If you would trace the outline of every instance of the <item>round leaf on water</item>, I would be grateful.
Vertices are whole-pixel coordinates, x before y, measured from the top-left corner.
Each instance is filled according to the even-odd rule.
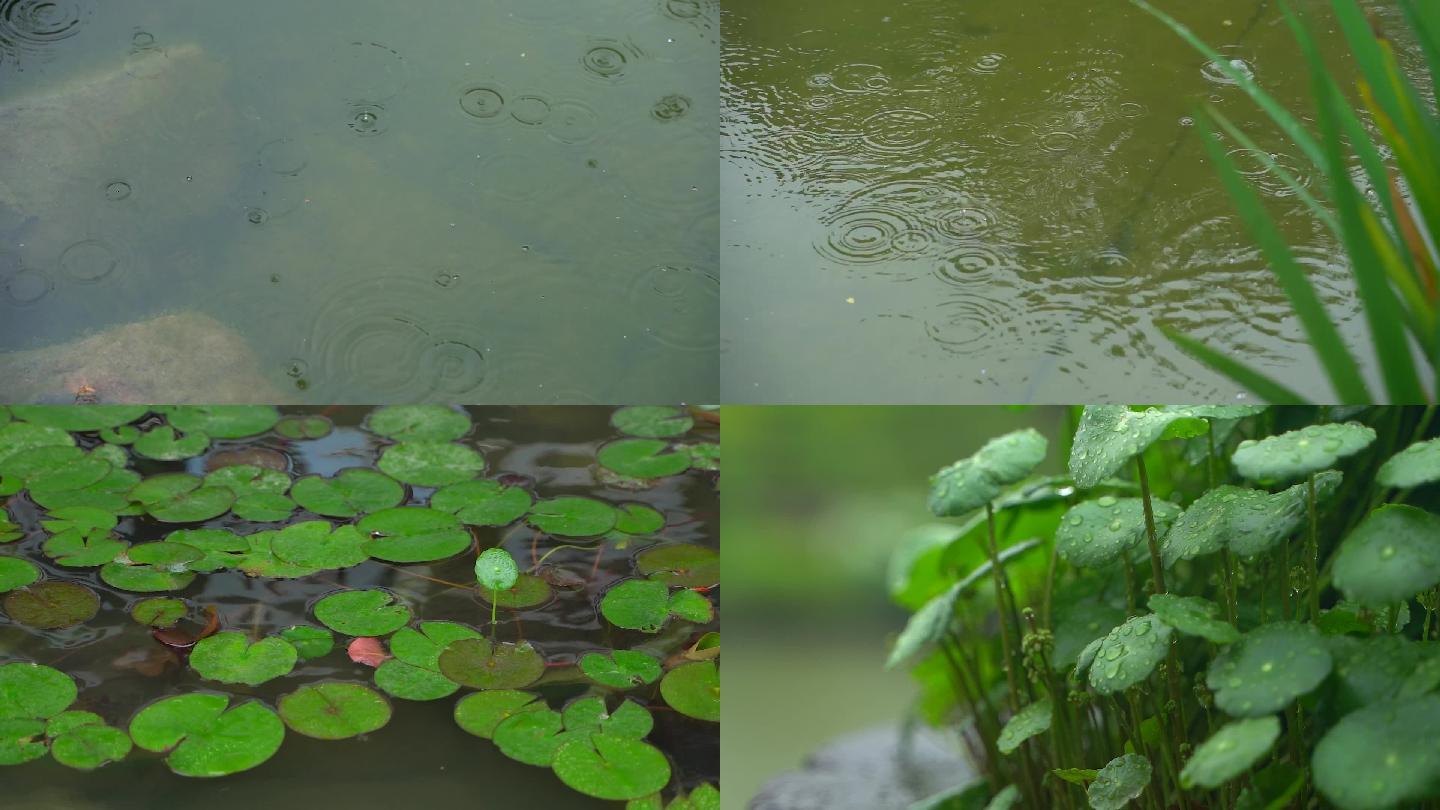
[[[614,527],[616,531],[634,535],[649,535],[661,530],[665,524],[665,518],[663,514],[648,506],[641,504],[625,504],[617,507],[617,519]]]
[[[243,519],[256,522],[278,522],[288,519],[297,506],[289,497],[280,494],[251,492],[239,495],[231,507],[233,514]]]
[[[331,652],[334,646],[334,637],[330,631],[322,628],[305,625],[295,625],[282,630],[279,636],[289,642],[296,650],[300,658],[307,660],[323,657]]]
[[[509,589],[515,585],[519,575],[517,564],[509,552],[499,547],[487,549],[478,555],[474,568],[476,579],[483,588],[493,591]]]
[[[140,437],[140,431],[135,425],[124,425],[113,428],[106,428],[98,431],[98,435],[104,443],[120,446],[132,445]]]
[[[1198,747],[1181,772],[1182,786],[1187,789],[1197,786],[1207,789],[1214,789],[1242,774],[1262,758],[1271,748],[1280,733],[1280,721],[1272,715],[1229,722]]]
[[[61,491],[30,491],[30,498],[47,509],[53,511],[69,507],[86,507],[104,510],[113,514],[140,514],[141,508],[129,500],[128,493],[142,478],[132,470],[115,468],[99,481],[81,489]]]
[[[1346,810],[1383,810],[1396,807],[1409,807],[1424,799],[1436,797],[1440,777],[1440,746],[1435,745],[1435,729],[1440,726],[1440,695],[1427,695],[1412,699],[1382,701],[1345,716],[1323,736],[1314,749],[1312,773],[1317,788],[1329,801]]]
[[[153,566],[171,571],[185,570],[188,564],[202,559],[206,555],[203,551],[179,542],[163,541],[133,545],[126,553],[126,557],[130,563]]]
[[[211,438],[203,432],[194,432],[180,435],[169,425],[160,425],[139,435],[133,443],[133,449],[137,455],[147,458],[164,461],[178,461],[201,455],[210,447]]]
[[[51,754],[57,762],[71,768],[88,771],[125,758],[132,749],[132,741],[122,730],[103,725],[85,725],[66,732],[53,739],[51,746]]]
[[[526,520],[533,526],[549,534],[560,536],[583,537],[600,535],[613,528],[618,518],[617,511],[608,504],[588,498],[578,497],[561,497],[537,502]]]
[[[660,790],[669,782],[671,773],[668,761],[662,753],[647,743],[608,734],[593,734],[587,739],[572,739],[556,751],[552,767],[557,777],[574,790],[600,799],[621,800],[640,798]]]
[[[548,767],[552,764],[556,751],[563,743],[589,735],[579,732],[567,732],[563,730],[563,721],[559,712],[541,706],[532,711],[524,711],[502,720],[494,729],[492,737],[498,748],[508,757],[522,763],[538,767]]]
[[[658,632],[669,616],[669,588],[661,581],[632,579],[623,581],[609,589],[601,600],[600,609],[605,618],[617,627],[639,630],[650,633]]]
[[[336,632],[352,636],[382,636],[394,632],[409,622],[412,616],[409,606],[398,602],[394,594],[382,589],[344,591],[331,594],[319,600],[314,606],[315,617],[322,623]]]
[[[1142,793],[1151,780],[1152,767],[1148,759],[1140,755],[1127,753],[1112,760],[1100,770],[1096,778],[1087,789],[1087,797],[1092,810],[1119,810]]]
[[[405,700],[426,701],[447,697],[459,689],[459,685],[435,670],[423,668],[397,659],[390,659],[385,661],[376,669],[374,677],[377,686],[391,696]]]
[[[1376,439],[1374,430],[1357,422],[1307,425],[1297,430],[1259,440],[1247,440],[1240,443],[1232,457],[1232,462],[1239,473],[1248,479],[1260,481],[1283,481],[1306,476],[1335,466],[1338,461],[1362,450]]]
[[[177,429],[187,433],[202,432],[214,438],[231,439],[248,437],[266,432],[279,421],[280,415],[275,406],[263,405],[213,405],[209,406],[174,406],[166,409],[167,421]]]
[[[1149,598],[1148,605],[1151,610],[1161,621],[1185,634],[1201,637],[1218,644],[1228,644],[1240,639],[1240,633],[1233,625],[1221,618],[1221,607],[1201,597],[1166,594],[1154,594]]]
[[[43,757],[47,752],[44,736],[45,724],[39,720],[14,718],[0,718],[0,766],[21,764]]]
[[[279,749],[284,737],[284,724],[272,710],[257,701],[251,700],[229,709],[230,700],[227,696],[208,693],[193,693],[159,700],[140,710],[131,721],[129,731],[134,743],[145,750],[167,754],[166,762],[176,774],[194,777],[216,777],[244,771],[264,763]]]
[[[636,556],[636,567],[639,573],[651,579],[673,587],[708,587],[718,584],[720,580],[719,553],[708,547],[691,544],[668,544],[650,547]]]
[[[1206,429],[1205,421],[1185,408],[1152,408],[1142,411],[1134,411],[1123,405],[1085,406],[1074,438],[1068,467],[1076,486],[1085,489],[1093,487],[1114,475],[1157,440],[1171,437],[1180,438],[1203,434]]]
[[[309,476],[295,480],[289,495],[302,507],[314,513],[330,517],[348,518],[364,513],[371,513],[399,505],[405,498],[404,487],[386,475],[364,468],[348,468],[332,478]]]
[[[80,710],[67,710],[51,717],[47,722],[45,733],[47,737],[54,738],[74,729],[86,726],[99,725],[104,725],[104,720],[96,713]]]
[[[676,436],[686,433],[693,427],[693,418],[682,408],[670,406],[630,406],[618,409],[611,417],[611,424],[623,433],[633,436],[648,438],[664,438]]]
[[[1089,683],[1099,694],[1108,695],[1122,691],[1146,679],[1168,652],[1172,629],[1153,615],[1143,615],[1131,618],[1107,634],[1096,649],[1094,659],[1089,669]]]
[[[15,418],[37,425],[43,425],[71,432],[89,432],[120,426],[136,420],[148,412],[148,406],[142,405],[13,405],[11,410]]]
[[[102,581],[118,589],[141,593],[159,592],[185,589],[194,579],[196,574],[192,571],[174,572],[146,565],[129,565],[118,562],[110,562],[101,567],[100,574]]]
[[[1255,717],[1271,714],[1284,708],[1297,698],[1315,689],[1332,670],[1332,658],[1318,630],[1312,625],[1289,622],[1279,622],[1259,627],[1246,634],[1240,641],[1226,648],[1211,662],[1206,679],[1207,685],[1214,693],[1215,704],[1228,714],[1238,717]]]
[[[506,643],[492,644],[487,638],[461,639],[450,644],[441,652],[438,662],[441,673],[451,680],[465,686],[480,689],[509,689],[525,687],[537,681],[544,672],[544,660],[529,642],[517,644]]]
[[[520,574],[510,588],[496,592],[483,588],[477,590],[477,596],[487,604],[493,600],[500,607],[511,609],[519,609],[537,606],[549,601],[553,593],[551,586],[541,577],[528,574]]]
[[[627,650],[615,650],[608,653],[588,653],[579,660],[580,669],[588,677],[597,683],[619,689],[629,689],[655,682],[661,675],[660,663],[653,657],[643,652]]]
[[[26,450],[8,456],[0,467],[0,477],[23,481],[25,487],[33,492],[50,493],[81,489],[101,481],[113,468],[113,463],[99,452],[87,453],[76,446],[50,445]]]
[[[1026,477],[1043,461],[1048,445],[1046,439],[1033,428],[1007,434],[991,440],[973,455],[944,468],[931,477],[928,504],[931,511],[938,517],[962,516],[995,499],[1005,487]]]
[[[75,681],[68,675],[50,667],[32,663],[17,662],[0,665],[0,719],[48,719],[67,709],[76,699],[78,691]]]
[[[328,740],[344,739],[375,731],[387,724],[391,716],[391,706],[383,697],[371,689],[358,683],[328,681],[303,686],[294,692],[284,695],[279,699],[277,708],[282,719],[292,730],[310,737]]]
[[[421,622],[417,628],[401,628],[390,640],[390,649],[395,658],[403,662],[434,671],[438,671],[440,653],[453,642],[464,639],[476,639],[484,637],[471,626],[454,622],[438,621]]]
[[[1120,560],[1127,551],[1143,542],[1147,531],[1141,498],[1118,498],[1107,495],[1094,500],[1079,503],[1066,512],[1054,534],[1059,554],[1073,564],[1088,567],[1098,567]],[[1157,535],[1162,535],[1180,513],[1177,505],[1153,498],[1152,505]]]
[[[244,633],[237,631],[225,631],[199,640],[192,649],[189,660],[192,667],[201,677],[225,683],[237,683],[254,686],[287,674],[293,669],[298,657],[297,651],[289,642],[277,637],[262,638],[252,644]]]
[[[1003,754],[1009,754],[1016,750],[1024,741],[1048,730],[1051,725],[1053,714],[1052,702],[1048,699],[1040,699],[1026,706],[1011,717],[1002,730],[998,740],[998,749]]]
[[[203,478],[203,485],[228,488],[238,496],[247,494],[262,493],[282,495],[291,487],[290,476],[281,471],[251,464],[233,464],[216,469]]]
[[[252,576],[274,578],[294,578],[307,577],[317,573],[317,569],[302,566],[282,560],[274,555],[272,548],[273,539],[280,533],[271,529],[251,534],[243,538],[247,545],[247,550],[243,553],[235,564],[236,568]]]
[[[6,592],[32,584],[40,579],[41,572],[35,565],[24,559],[9,556],[0,558],[0,593]]]
[[[1333,584],[1350,600],[1370,606],[1399,602],[1440,584],[1440,516],[1406,505],[1386,505],[1368,515],[1342,542],[1333,566]]]
[[[566,729],[572,731],[609,734],[639,740],[650,734],[654,725],[653,716],[640,703],[622,698],[613,712],[607,708],[605,698],[601,696],[587,696],[574,700],[565,706],[562,715]]]
[[[158,628],[173,627],[187,612],[187,608],[184,602],[178,599],[164,597],[139,600],[130,610],[130,614],[135,621],[141,624]]]
[[[450,485],[435,492],[430,499],[429,507],[456,515],[464,523],[477,526],[505,526],[523,517],[531,508],[534,500],[529,491],[521,487],[504,485],[495,480],[481,479]]]
[[[685,447],[684,450],[689,454],[692,468],[709,471],[718,471],[720,467],[720,445],[716,443],[700,443]]]
[[[454,712],[455,721],[460,728],[468,733],[484,739],[491,739],[498,725],[511,717],[521,713],[548,710],[546,703],[535,694],[513,690],[491,690],[469,694],[457,703]]]
[[[128,493],[131,499],[140,503],[151,516],[162,522],[199,522],[208,520],[226,512],[234,501],[234,493],[224,487],[204,487],[200,478],[184,473],[167,473],[149,477],[138,484]]]
[[[366,418],[366,428],[372,432],[400,442],[409,441],[424,441],[447,442],[464,436],[471,429],[471,419],[467,413],[439,405],[396,405],[378,408]]]
[[[616,440],[601,447],[597,454],[597,460],[604,467],[621,475],[639,479],[650,479],[680,474],[689,469],[691,464],[688,452],[670,450],[669,442],[659,439],[645,439],[634,438]]]
[[[425,487],[439,487],[471,479],[484,471],[485,463],[480,454],[470,448],[447,442],[413,441],[392,446],[386,449],[377,464],[381,471],[402,482]]]
[[[362,519],[358,525],[359,532],[369,537],[364,546],[369,555],[385,561],[401,563],[428,562],[449,558],[470,548],[473,538],[453,515],[425,507],[404,506],[378,511]]]
[[[357,565],[369,558],[366,538],[356,526],[344,525],[335,528],[327,521],[304,521],[287,526],[276,534],[271,541],[271,550],[274,555],[284,561],[304,567],[320,569],[340,569]]]
[[[99,608],[99,598],[91,589],[75,583],[51,581],[35,583],[24,589],[12,591],[6,595],[3,604],[5,613],[21,624],[40,629],[57,629],[82,623],[95,616]]]
[[[312,415],[308,416],[288,416],[283,418],[275,425],[274,430],[277,434],[285,438],[293,440],[318,439],[329,435],[333,429],[333,425],[329,419],[323,416]]]
[[[0,428],[0,465],[4,464],[8,459],[14,455],[36,447],[53,446],[71,446],[75,444],[74,439],[65,431],[57,428],[21,422],[12,422]]]
[[[1440,480],[1440,439],[1431,439],[1412,444],[1386,461],[1377,472],[1376,480],[1384,486],[1403,489],[1409,489]]]
[[[706,721],[720,722],[720,684],[719,671],[713,661],[700,661],[683,664],[669,671],[661,682],[661,693],[667,704],[683,715]]]
[[[700,592],[686,589],[677,592],[671,596],[669,604],[669,613],[690,622],[702,624],[708,623],[714,620],[714,605]]]
[[[127,544],[117,539],[107,531],[102,529],[83,530],[71,529],[47,538],[41,549],[60,565],[68,567],[92,567],[101,566],[116,559],[128,548]]]

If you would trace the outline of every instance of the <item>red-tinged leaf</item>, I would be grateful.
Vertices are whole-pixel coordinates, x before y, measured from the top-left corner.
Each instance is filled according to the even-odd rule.
[[[347,652],[351,660],[357,663],[374,668],[378,667],[385,661],[392,657],[384,648],[379,638],[371,637],[357,637],[347,646]]]

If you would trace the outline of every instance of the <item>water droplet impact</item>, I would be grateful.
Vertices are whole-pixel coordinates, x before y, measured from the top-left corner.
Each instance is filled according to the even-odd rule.
[[[61,255],[59,263],[61,272],[67,279],[77,283],[90,284],[98,282],[112,275],[119,266],[119,262],[110,246],[100,240],[85,240],[70,246]]]
[[[126,199],[131,196],[132,190],[131,186],[126,182],[122,180],[114,180],[105,185],[104,191],[106,199],[112,201],[118,201]]]
[[[270,215],[264,209],[256,207],[251,207],[246,210],[246,217],[247,221],[254,225],[261,225],[268,221]]]
[[[283,138],[264,143],[259,152],[259,165],[271,173],[287,176],[297,176],[307,167],[309,158],[308,151],[301,141],[291,138]]]
[[[1223,63],[1216,61],[1206,62],[1202,68],[1202,73],[1207,80],[1220,85],[1235,85],[1239,83],[1226,72],[1226,67],[1248,80],[1253,80],[1255,76],[1254,69],[1246,60],[1238,58],[1226,58]]]
[[[499,89],[488,85],[477,85],[466,88],[459,97],[460,108],[468,115],[474,118],[487,120],[497,118],[503,111],[505,104],[505,99]]]
[[[352,107],[352,116],[349,127],[361,136],[368,137],[379,135],[385,131],[382,116],[385,108],[374,104],[363,104]]]
[[[442,271],[435,276],[435,283],[439,286],[446,288],[452,287],[460,280],[460,276],[446,271]]]
[[[287,376],[298,379],[304,377],[308,371],[308,363],[302,359],[297,358],[290,361],[285,370]]]
[[[585,69],[593,75],[608,79],[613,79],[622,76],[626,69],[628,60],[625,52],[619,43],[611,41],[593,46],[581,57],[581,62]]]
[[[1003,54],[993,53],[982,55],[969,69],[970,72],[979,75],[993,75],[998,72],[1004,59]]]
[[[661,121],[671,121],[683,117],[690,109],[692,102],[686,95],[672,94],[662,98],[653,105],[651,113],[653,117]]]
[[[0,291],[8,303],[17,306],[26,306],[34,304],[46,296],[53,288],[53,283],[48,274],[36,269],[23,267],[0,278]]]
[[[594,109],[584,102],[574,100],[560,101],[552,106],[546,122],[546,132],[548,136],[557,141],[568,144],[582,144],[594,138],[599,126],[599,118]]]
[[[79,33],[82,25],[93,12],[94,0],[0,0],[0,57],[9,56],[23,62],[27,54],[45,57],[52,46]]]
[[[542,96],[532,94],[516,97],[511,106],[511,117],[519,123],[531,126],[539,125],[547,119],[551,110],[551,103]]]

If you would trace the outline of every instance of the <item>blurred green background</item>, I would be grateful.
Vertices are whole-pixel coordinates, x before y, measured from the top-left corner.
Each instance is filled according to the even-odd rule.
[[[906,530],[935,521],[924,505],[930,474],[969,454],[998,434],[1030,426],[1053,438],[1066,420],[1065,408],[958,407],[728,406],[725,410],[724,439],[726,458],[722,520],[726,593],[725,709],[722,742],[723,810],[742,810],[766,779],[801,765],[809,752],[842,733],[898,721],[916,693],[906,672],[882,670],[889,640],[903,625],[908,614],[889,602],[883,582],[889,553]],[[1040,472],[1061,472],[1055,447]]]

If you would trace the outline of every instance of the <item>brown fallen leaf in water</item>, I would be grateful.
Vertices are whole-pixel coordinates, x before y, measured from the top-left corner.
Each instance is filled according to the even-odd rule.
[[[171,668],[180,666],[181,662],[180,657],[171,649],[164,647],[146,647],[128,651],[111,662],[113,669],[124,671],[132,671],[147,677],[158,677]]]
[[[584,587],[587,583],[586,579],[569,571],[549,565],[539,567],[535,573],[554,588],[571,589]]]
[[[357,637],[347,646],[347,653],[352,661],[373,668],[377,668],[385,661],[392,657],[386,651],[378,638],[370,637]]]
[[[227,466],[250,465],[285,472],[289,470],[289,460],[285,454],[269,448],[257,447],[233,450],[225,450],[212,453],[205,458],[205,468],[208,473]]]
[[[207,624],[197,633],[191,633],[178,627],[155,629],[151,634],[154,639],[179,656],[186,656],[198,641],[216,633],[221,628],[218,613],[214,607],[210,606],[205,609],[208,616]]]
[[[717,425],[721,424],[721,415],[719,409],[695,407],[691,406],[689,410],[692,416],[697,421],[701,421],[711,423]]]

